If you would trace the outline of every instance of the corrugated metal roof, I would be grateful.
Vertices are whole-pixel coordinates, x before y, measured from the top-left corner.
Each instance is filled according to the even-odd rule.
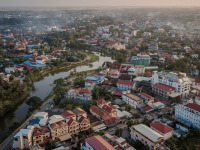
[[[163,138],[164,137],[160,134],[156,132],[150,128],[143,124],[139,124],[139,125],[134,126],[134,129],[149,139],[154,142],[156,142],[159,138]]]

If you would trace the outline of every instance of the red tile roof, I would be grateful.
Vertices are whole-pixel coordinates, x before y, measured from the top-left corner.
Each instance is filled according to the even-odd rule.
[[[188,107],[197,111],[200,112],[200,105],[196,103],[189,103],[191,104],[187,104],[186,107]]]
[[[150,111],[148,110],[153,110],[153,108],[147,105],[141,107],[139,108],[145,112]]]
[[[74,125],[76,125],[77,124],[76,119],[75,121],[72,117],[68,122],[68,124],[69,126]]]
[[[150,125],[150,127],[151,127],[160,132],[164,134],[166,134],[174,130],[174,129],[160,122],[156,121],[154,123],[153,121]]]
[[[170,91],[177,90],[175,88],[161,83],[157,83],[153,86],[155,87],[163,90],[169,92]]]
[[[114,91],[113,95],[118,96],[122,96],[122,91],[117,90],[115,91]]]
[[[70,110],[66,110],[66,111],[62,113],[62,116],[66,118],[69,118],[74,116],[77,115]]]
[[[79,92],[80,93],[89,93],[93,90],[89,89],[86,89],[82,88]]]
[[[102,99],[98,101],[97,104],[100,105],[98,104],[103,105],[104,105],[108,103],[108,102]]]
[[[106,141],[100,136],[98,135],[94,136],[93,136],[86,139],[85,140],[93,149],[98,150],[115,150],[114,147],[113,147]]]
[[[200,78],[195,78],[195,82],[198,83],[200,83]]]
[[[89,83],[94,85],[95,83],[95,81],[90,80],[86,80],[88,81],[85,81],[85,83]]]
[[[121,84],[125,85],[134,86],[134,82],[125,81],[121,80],[118,80],[117,84]]]
[[[141,96],[145,97],[149,99],[153,98],[153,97],[145,93],[141,93]]]

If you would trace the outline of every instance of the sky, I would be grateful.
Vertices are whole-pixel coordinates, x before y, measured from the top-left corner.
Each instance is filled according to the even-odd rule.
[[[185,6],[195,6],[200,7],[200,0],[0,0],[0,7],[67,7],[78,6],[76,7],[83,6],[96,6],[94,7],[103,6],[155,6],[153,7],[160,6],[176,6],[180,7]]]

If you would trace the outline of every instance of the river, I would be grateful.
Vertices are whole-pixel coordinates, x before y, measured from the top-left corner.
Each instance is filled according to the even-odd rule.
[[[35,90],[34,91],[30,91],[29,97],[36,96],[40,97],[43,100],[47,97],[52,90],[53,88],[53,87],[49,85],[52,84],[54,80],[61,78],[65,78],[65,77],[69,76],[70,72],[71,72],[75,69],[74,68],[72,69],[67,71],[63,71],[58,73],[52,74],[50,74],[39,81],[34,83]],[[4,138],[5,137],[11,132],[9,129],[9,128],[15,120],[17,120],[21,121],[25,119],[25,116],[28,110],[28,104],[27,106],[25,102],[21,102],[23,103],[18,104],[14,110],[8,113],[1,118],[0,119],[0,139]],[[85,65],[76,67],[76,71],[79,72],[96,69],[101,66],[106,61],[114,62],[113,61],[110,57],[103,57],[96,53],[99,57],[99,61],[94,62],[92,63],[93,67],[87,66]]]

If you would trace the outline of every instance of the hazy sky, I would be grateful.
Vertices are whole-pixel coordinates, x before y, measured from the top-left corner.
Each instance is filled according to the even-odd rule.
[[[19,6],[25,7],[23,6],[36,7],[38,6],[43,7],[47,6],[46,7],[71,6],[200,6],[200,0],[0,0],[0,7],[8,6],[11,7],[16,6],[20,7]]]

